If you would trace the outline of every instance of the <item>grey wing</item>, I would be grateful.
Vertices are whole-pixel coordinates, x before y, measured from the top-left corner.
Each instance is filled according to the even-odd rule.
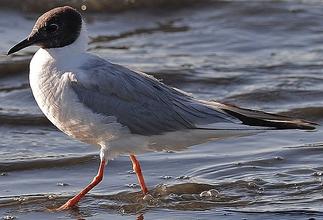
[[[229,122],[236,121],[236,119],[223,111],[207,105],[180,91],[173,88],[169,87],[150,76],[143,73],[134,71],[119,65],[113,64],[100,58],[96,57],[80,68],[81,74],[75,74],[75,79],[70,84],[81,102],[93,111],[97,113],[109,116],[115,116],[118,122],[127,127],[133,134],[154,135],[181,129],[192,129],[199,128],[200,125],[209,124],[220,122]]]

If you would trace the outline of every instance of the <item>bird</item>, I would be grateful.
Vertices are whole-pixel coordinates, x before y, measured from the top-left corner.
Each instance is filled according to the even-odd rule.
[[[31,60],[29,74],[30,87],[38,105],[46,117],[60,130],[66,134],[78,140],[98,147],[100,154],[100,161],[98,172],[91,182],[81,191],[56,210],[64,210],[72,208],[93,188],[102,181],[108,160],[120,155],[129,155],[134,170],[136,174],[144,196],[149,194],[137,155],[145,152],[172,149],[184,149],[188,147],[235,134],[270,130],[289,129],[312,130],[317,128],[318,124],[309,121],[251,109],[243,108],[230,104],[209,100],[204,100],[197,98],[193,95],[167,85],[150,75],[111,62],[87,51],[89,39],[85,22],[80,12],[69,6],[63,6],[49,10],[38,18],[28,37],[14,46],[8,51],[7,55],[15,53],[29,46],[35,45],[40,47]]]

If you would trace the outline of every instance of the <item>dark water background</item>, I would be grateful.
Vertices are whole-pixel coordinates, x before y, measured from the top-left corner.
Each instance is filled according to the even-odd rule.
[[[212,219],[323,219],[323,137],[321,128],[311,132],[292,130],[265,132],[246,137],[233,138],[196,146],[184,152],[165,152],[151,153],[139,156],[146,179],[154,199],[150,201],[142,201],[136,177],[132,172],[128,157],[120,157],[108,163],[104,181],[97,187],[80,203],[78,208],[67,212],[50,212],[47,208],[56,207],[85,186],[96,173],[99,160],[96,149],[71,139],[59,131],[46,120],[36,105],[30,90],[28,80],[28,63],[36,48],[29,48],[11,57],[5,56],[6,51],[29,33],[38,14],[47,7],[51,7],[59,1],[26,1],[26,5],[14,0],[5,1],[0,3],[0,144],[0,218],[41,219]],[[84,13],[91,38],[90,51],[115,62],[152,74],[166,83],[206,99],[214,99],[247,107],[299,117],[321,123],[323,118],[323,1],[260,1],[238,2],[199,1],[198,5],[191,1],[181,1],[175,4],[170,1],[108,1],[82,1],[87,7]],[[79,1],[72,1],[80,7]]]

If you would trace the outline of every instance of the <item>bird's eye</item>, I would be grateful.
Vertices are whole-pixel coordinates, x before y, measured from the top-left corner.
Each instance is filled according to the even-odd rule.
[[[56,32],[58,29],[58,25],[56,24],[51,24],[47,26],[46,27],[46,31],[50,33]]]

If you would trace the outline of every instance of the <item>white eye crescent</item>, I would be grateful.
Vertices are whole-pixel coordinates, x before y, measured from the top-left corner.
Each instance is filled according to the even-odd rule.
[[[58,30],[59,26],[57,24],[53,23],[54,24],[50,24],[46,27],[46,31],[50,33],[56,32]]]

